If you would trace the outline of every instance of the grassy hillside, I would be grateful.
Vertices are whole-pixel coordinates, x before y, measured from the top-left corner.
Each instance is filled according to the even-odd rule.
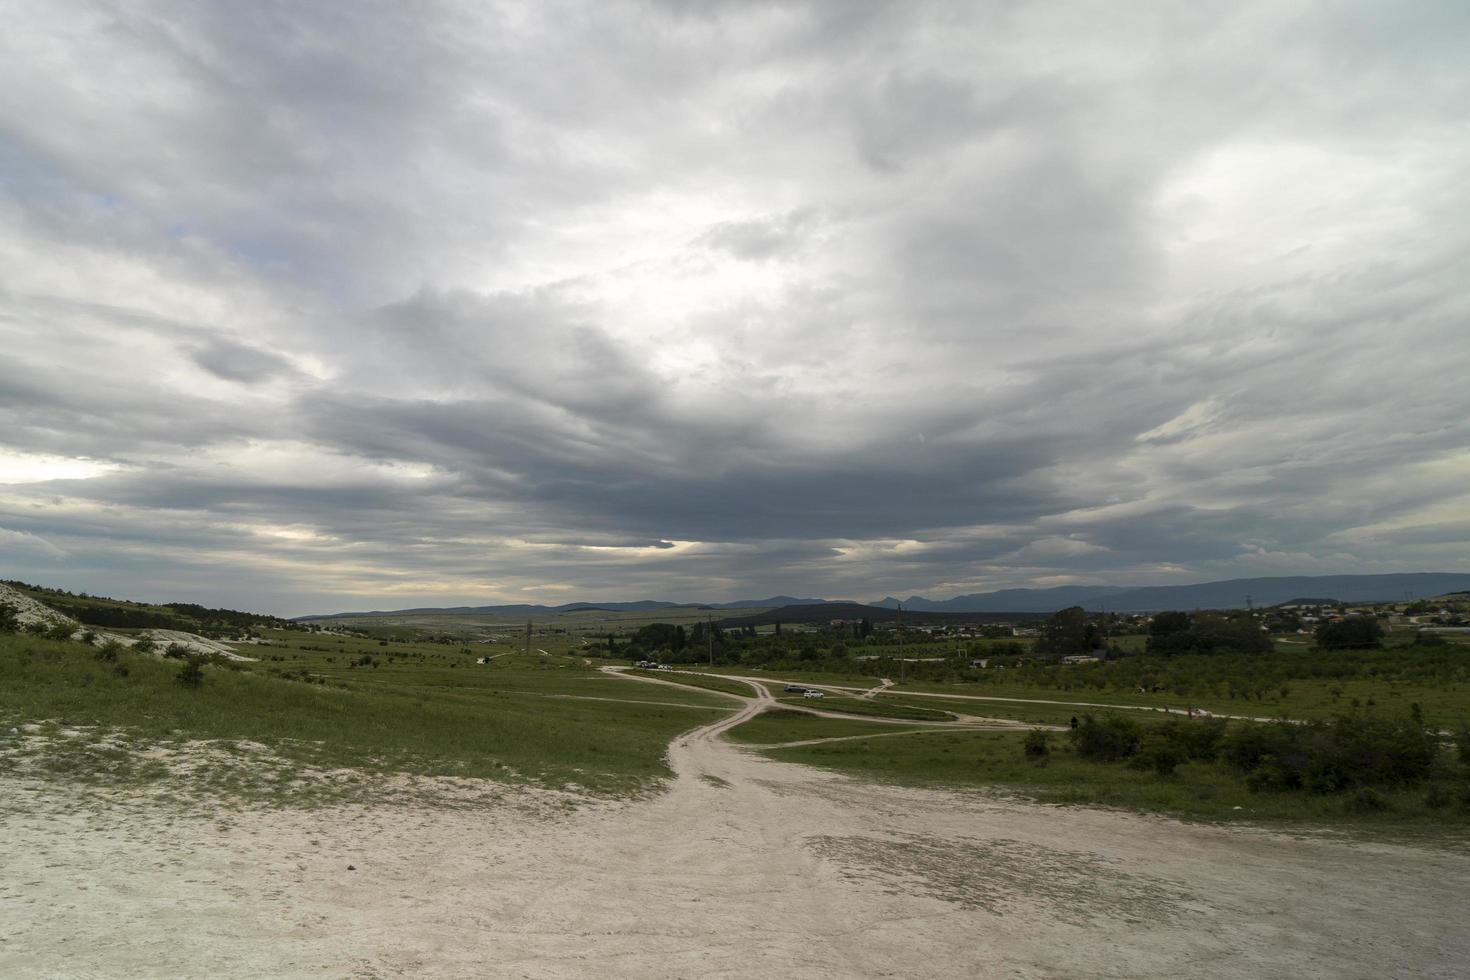
[[[602,795],[641,791],[668,773],[663,756],[670,739],[729,710],[723,698],[696,690],[644,689],[597,671],[578,657],[509,654],[477,666],[476,659],[506,649],[471,650],[430,643],[384,644],[352,636],[332,638],[272,631],[266,644],[244,648],[263,659],[256,663],[205,667],[197,689],[179,682],[182,663],[124,651],[98,652],[81,644],[13,634],[0,637],[0,765],[12,770],[126,784],[163,779],[170,774],[147,762],[148,752],[207,741],[228,752],[238,742],[260,747],[282,773],[303,765],[317,771],[348,770],[365,775],[474,776],[547,787],[578,787]],[[249,794],[277,802],[310,801],[325,787],[306,785],[291,787],[271,776],[249,788]]]
[[[277,617],[229,609],[211,608],[189,603],[153,604],[73,593],[7,580],[8,585],[27,596],[86,625],[114,629],[171,629],[218,638],[238,636],[260,627],[289,628],[292,624]]]

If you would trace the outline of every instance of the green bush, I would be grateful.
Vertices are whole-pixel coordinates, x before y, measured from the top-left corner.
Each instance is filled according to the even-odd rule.
[[[1318,648],[1325,650],[1364,649],[1376,649],[1381,647],[1383,642],[1383,633],[1381,625],[1376,618],[1359,616],[1335,621],[1328,621],[1319,625],[1315,633],[1315,640]]]
[[[1453,795],[1440,784],[1434,783],[1428,788],[1423,801],[1426,808],[1431,809],[1441,809],[1450,805],[1453,801]]]
[[[1268,761],[1289,753],[1293,744],[1294,728],[1283,723],[1266,725],[1248,724],[1238,727],[1220,742],[1220,753],[1226,762],[1245,773],[1253,772],[1263,767]]]
[[[1227,723],[1225,719],[1206,718],[1194,719],[1173,717],[1159,726],[1156,731],[1164,739],[1178,746],[1190,761],[1214,761],[1219,752],[1219,744],[1225,732]]]
[[[204,676],[202,667],[205,661],[203,657],[196,654],[187,657],[178,674],[178,681],[187,688],[197,689],[202,685]]]
[[[1221,752],[1226,761],[1243,772],[1252,789],[1304,790],[1314,793],[1332,793],[1378,785],[1396,787],[1415,785],[1427,776],[1439,752],[1438,738],[1413,719],[1394,719],[1365,715],[1352,715],[1298,725],[1284,722],[1243,726],[1222,741]]]
[[[1131,757],[1139,751],[1141,740],[1141,729],[1137,722],[1125,716],[1111,714],[1103,716],[1101,720],[1088,713],[1082,719],[1079,725],[1068,733],[1079,756],[1090,761],[1110,762]]]
[[[1389,802],[1375,789],[1371,787],[1363,787],[1349,796],[1345,803],[1347,809],[1354,812],[1371,812],[1389,809]]]
[[[1032,729],[1027,735],[1023,743],[1023,750],[1026,758],[1038,763],[1046,762],[1050,755],[1050,734],[1044,729]]]
[[[1188,751],[1183,743],[1164,730],[1151,731],[1143,738],[1138,752],[1129,761],[1130,768],[1142,770],[1152,769],[1160,776],[1172,776],[1177,767],[1190,759]]]

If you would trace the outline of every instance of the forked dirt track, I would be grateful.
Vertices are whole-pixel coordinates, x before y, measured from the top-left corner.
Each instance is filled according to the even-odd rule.
[[[747,698],[734,715],[676,739],[668,755],[676,776],[667,793],[631,804],[587,806],[562,815],[531,797],[489,811],[389,806],[310,812],[249,812],[187,819],[17,781],[0,781],[0,977],[774,977],[1254,977],[1463,977],[1470,973],[1470,931],[1463,917],[1470,858],[1457,853],[1186,825],[1160,818],[1019,804],[986,796],[877,786],[766,759],[718,738],[721,732],[767,707],[768,700]]]

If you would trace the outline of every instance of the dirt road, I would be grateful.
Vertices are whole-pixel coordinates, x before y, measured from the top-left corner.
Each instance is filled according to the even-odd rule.
[[[1013,704],[1026,704],[1166,713],[1181,716],[1191,716],[1190,708],[1113,703],[1009,697],[932,692],[901,689],[890,692],[906,698],[926,698],[952,701],[991,702]],[[804,686],[827,692],[851,695],[864,699],[871,699],[896,687],[890,679],[881,679],[879,687],[870,688],[814,682],[807,680],[758,679],[745,676],[705,671],[683,671],[726,680],[743,681],[754,685],[799,683]],[[1195,711],[1200,716],[1258,722],[1276,721],[1275,717],[1212,713],[1207,711]]]
[[[668,755],[676,776],[668,792],[644,801],[559,811],[555,798],[523,796],[492,810],[389,806],[310,812],[229,812],[186,818],[75,790],[0,780],[0,977],[598,977],[805,977],[1191,977],[1465,977],[1470,970],[1470,934],[1462,915],[1470,857],[1445,852],[1184,825],[1164,819],[1025,805],[984,796],[875,786],[763,758],[720,739],[720,732],[768,706],[747,698],[730,717],[676,739]]]

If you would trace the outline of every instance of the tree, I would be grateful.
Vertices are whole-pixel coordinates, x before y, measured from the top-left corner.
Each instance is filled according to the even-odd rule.
[[[1167,612],[1156,615],[1151,623],[1147,651],[1157,655],[1206,654],[1228,651],[1247,653],[1271,652],[1273,645],[1254,618],[1245,613],[1200,612],[1192,616],[1182,612]]]
[[[1359,616],[1335,621],[1323,622],[1316,630],[1315,637],[1317,648],[1325,650],[1356,649],[1376,649],[1382,647],[1382,627],[1375,617]]]
[[[1043,626],[1041,636],[1036,645],[1037,653],[1058,656],[1089,653],[1093,648],[1097,635],[1097,629],[1089,622],[1085,610],[1079,606],[1074,606],[1062,610],[1051,616]]]
[[[1167,637],[1176,634],[1188,631],[1191,626],[1191,619],[1187,613],[1178,611],[1168,611],[1158,613],[1152,618],[1149,628],[1149,634],[1151,638]]]

